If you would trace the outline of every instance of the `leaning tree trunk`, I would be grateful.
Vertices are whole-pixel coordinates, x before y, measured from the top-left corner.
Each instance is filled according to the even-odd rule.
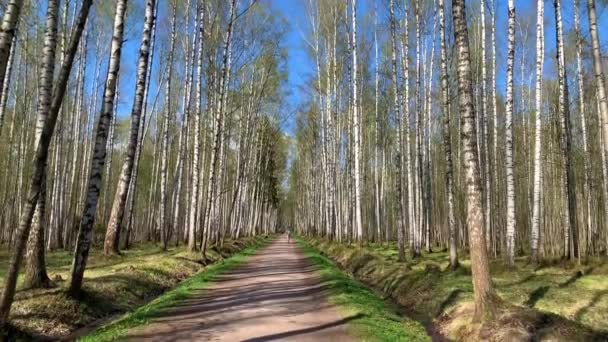
[[[14,298],[17,278],[19,267],[23,257],[25,245],[29,235],[36,204],[40,195],[50,143],[57,119],[58,114],[63,100],[73,62],[88,15],[93,0],[84,0],[74,29],[65,58],[58,76],[55,90],[48,115],[33,156],[32,174],[26,202],[23,208],[16,234],[15,250],[11,258],[4,282],[4,287],[0,301],[0,330],[6,326],[12,303]]]
[[[464,0],[454,0],[452,6],[452,12],[456,45],[459,104],[461,118],[465,176],[467,209],[466,214],[466,220],[469,231],[469,237],[472,277],[474,291],[475,305],[474,319],[477,321],[489,319],[494,316],[495,306],[495,296],[490,275],[484,232],[484,220],[482,206],[482,188],[477,146],[476,115],[473,98],[472,80],[468,33]]]
[[[104,244],[104,255],[119,254],[120,228],[122,224],[125,210],[128,191],[139,141],[138,136],[144,132],[139,132],[146,86],[151,40],[151,34],[154,20],[154,0],[148,0],[146,5],[145,22],[139,53],[136,83],[135,96],[131,116],[131,124],[125,160],[122,167],[117,186],[106,233]]]
[[[96,132],[95,141],[88,182],[86,188],[86,195],[80,222],[71,270],[71,277],[69,291],[72,295],[77,295],[80,291],[91,243],[93,225],[95,218],[97,205],[101,188],[102,174],[106,156],[106,149],[109,125],[112,117],[119,70],[124,28],[124,22],[127,0],[118,0],[116,6],[113,33],[110,50],[110,58],[104,93],[103,105]]]
[[[535,125],[534,173],[533,210],[530,241],[531,255],[531,262],[538,265],[539,255],[538,251],[539,247],[540,229],[541,205],[542,164],[542,83],[544,60],[544,0],[537,0],[537,6],[538,10],[537,15],[536,63],[535,107],[536,114]]]
[[[4,84],[7,71],[7,65],[14,42],[15,32],[17,27],[18,21],[23,4],[23,0],[10,0],[6,6],[6,9],[2,19],[2,23],[0,25],[0,85]],[[0,89],[0,98],[4,93],[6,89]],[[0,117],[0,129],[1,127],[1,119]]]
[[[46,24],[40,82],[39,83],[39,93],[34,146],[38,146],[43,128],[48,118],[52,98],[55,63],[55,58],[57,43],[57,35],[59,0],[50,0],[47,5]],[[46,166],[45,165],[41,186],[41,191],[35,211],[33,221],[33,231],[29,238],[27,247],[24,286],[28,288],[48,287],[51,284],[46,271],[45,260],[45,231],[47,174]]]
[[[447,54],[445,30],[444,0],[439,0],[440,41],[441,57],[441,93],[443,121],[443,131],[446,166],[446,172],[445,177],[447,194],[448,216],[447,220],[449,239],[450,269],[455,269],[459,266],[457,251],[457,229],[455,221],[454,206],[453,171],[451,147],[450,117],[449,98],[449,80],[447,62]]]

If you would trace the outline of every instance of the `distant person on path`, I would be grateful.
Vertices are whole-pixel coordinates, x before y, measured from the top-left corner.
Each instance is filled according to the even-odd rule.
[[[288,243],[290,243],[291,234],[291,230],[289,229],[288,228],[287,233]]]

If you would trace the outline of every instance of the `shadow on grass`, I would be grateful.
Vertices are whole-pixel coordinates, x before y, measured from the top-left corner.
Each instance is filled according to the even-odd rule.
[[[530,293],[528,300],[523,304],[529,308],[533,308],[539,300],[541,300],[546,294],[549,290],[551,286],[540,286]]]

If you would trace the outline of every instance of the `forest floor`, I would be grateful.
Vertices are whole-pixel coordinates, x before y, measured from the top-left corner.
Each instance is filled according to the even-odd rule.
[[[305,341],[343,341],[366,340],[399,341],[425,341],[429,339],[423,327],[416,322],[404,322],[402,318],[369,290],[340,272],[335,265],[311,249],[289,242],[284,235],[268,246],[256,252],[240,265],[213,277],[210,283],[197,275],[175,289],[136,311],[84,338],[83,341],[127,340],[132,341],[270,341],[278,340]],[[165,304],[158,305],[159,300]]]
[[[188,253],[183,246],[170,248],[164,252],[155,244],[142,244],[123,251],[121,256],[107,257],[97,248],[92,250],[85,274],[82,297],[76,300],[66,295],[65,291],[72,261],[72,253],[68,251],[49,252],[46,256],[47,272],[55,287],[48,289],[19,289],[21,282],[21,275],[18,281],[18,290],[11,312],[10,319],[13,326],[13,338],[51,340],[74,337],[73,332],[82,329],[77,334],[83,333],[90,329],[90,325],[99,325],[110,318],[138,307],[174,287],[179,283],[204,268],[200,253],[196,254]],[[226,241],[221,249],[213,247],[207,253],[207,264],[211,264],[251,246],[260,246],[265,239],[260,237],[243,239],[236,241]],[[0,286],[8,266],[10,252],[3,248],[0,252]]]
[[[408,256],[406,263],[398,262],[396,244],[382,245],[372,244],[362,247],[345,245],[321,239],[306,239],[307,243],[337,262],[346,272],[399,303],[410,316],[438,327],[443,335],[453,339],[482,338],[486,340],[535,340],[552,339],[560,341],[593,340],[608,340],[608,264],[605,259],[591,259],[581,265],[557,260],[544,262],[540,267],[534,268],[528,264],[526,258],[518,258],[515,268],[511,270],[505,267],[503,260],[494,260],[491,264],[492,280],[503,303],[494,321],[483,326],[472,324],[472,288],[470,272],[470,261],[461,253],[461,267],[455,271],[448,271],[449,258],[447,252],[443,251],[430,253],[424,252],[422,257],[413,260]]]

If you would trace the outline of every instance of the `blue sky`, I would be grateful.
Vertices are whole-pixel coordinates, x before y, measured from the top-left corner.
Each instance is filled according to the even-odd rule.
[[[309,30],[309,25],[305,7],[308,0],[261,0],[262,4],[270,6],[286,19],[290,26],[285,45],[289,51],[289,87],[292,92],[289,99],[290,106],[297,107],[307,100],[307,94],[299,89],[306,85],[315,72],[315,66],[306,51],[305,42],[302,38]],[[505,57],[507,34],[507,0],[496,0],[497,6],[497,26],[498,74],[497,81],[499,90],[505,88],[506,67],[506,63],[500,63]],[[545,5],[545,46],[546,50],[545,65],[545,77],[553,77],[553,66],[555,43],[555,30],[553,1],[546,0]],[[373,0],[358,0],[358,19],[359,31],[365,17],[373,15],[374,5],[378,8],[380,25],[387,25],[388,15],[387,10],[388,0],[377,0],[376,5]],[[530,44],[535,45],[536,1],[528,0],[515,0],[516,14],[521,20],[533,18],[530,38]],[[600,37],[603,51],[608,50],[608,9],[598,1],[597,9]],[[562,14],[566,31],[573,27],[574,21],[573,3],[569,0],[564,0]],[[589,33],[588,27],[586,1],[582,0],[580,8],[581,14],[581,31],[584,37],[588,37]],[[473,7],[478,7],[479,1],[469,1],[469,13]],[[526,55],[525,58],[531,59],[535,58],[531,49],[532,55]],[[522,59],[520,54],[520,49],[516,54],[516,59]],[[516,82],[520,79],[516,75]],[[488,40],[490,32],[488,27]],[[490,1],[486,0],[489,6]]]
[[[294,124],[294,112],[308,100],[307,84],[315,72],[313,61],[307,53],[304,38],[310,30],[305,5],[310,0],[260,0],[258,5],[270,7],[276,14],[285,18],[289,28],[283,45],[288,51],[288,82],[287,86],[289,94],[285,111],[290,117],[284,126],[288,134],[292,132]],[[141,34],[141,24],[131,25],[123,52],[123,72],[120,80],[122,96],[120,100],[118,113],[119,117],[128,117],[131,111],[133,91],[135,83],[135,66]],[[507,0],[497,0],[497,10],[498,88],[501,93],[505,86],[505,73],[504,52],[506,48],[507,22],[506,24]],[[545,77],[552,78],[555,41],[555,31],[553,1],[547,0],[545,4],[545,42],[546,46]],[[372,34],[363,30],[365,19],[373,15],[374,6],[378,7],[380,24],[385,31],[388,26],[387,0],[378,0],[374,5],[374,0],[358,0],[358,20],[360,39],[366,34]],[[601,43],[604,51],[608,50],[608,9],[598,1],[598,18]],[[528,17],[535,18],[531,21],[535,26],[536,0],[515,0],[517,16],[522,19]],[[563,17],[566,32],[574,26],[572,0],[563,0]],[[169,33],[169,20],[166,9],[167,4],[161,1],[159,11],[159,28],[163,35]],[[134,20],[142,22],[139,13],[143,13],[143,0],[129,2],[129,13],[134,14]],[[581,0],[582,36],[588,37],[586,0]],[[158,72],[158,61],[161,54],[158,46],[154,72]],[[478,0],[469,1],[469,12],[479,4]],[[533,25],[529,44],[535,44],[535,28]],[[529,59],[535,58],[533,48],[525,57]],[[516,68],[522,56],[518,56],[521,50],[516,50]],[[156,94],[156,89],[151,89],[149,101],[153,101],[152,97]],[[520,80],[516,72],[516,83]],[[246,2],[241,0],[242,5]]]

